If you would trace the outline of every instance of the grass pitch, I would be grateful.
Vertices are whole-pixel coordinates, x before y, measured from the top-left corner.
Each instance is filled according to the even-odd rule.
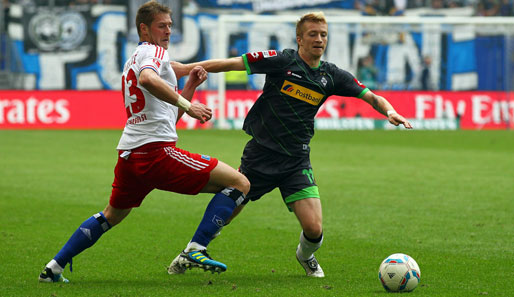
[[[187,196],[155,191],[119,225],[105,234],[96,245],[74,258],[73,274],[66,268],[65,275],[72,282],[68,284],[39,284],[37,278],[44,265],[52,258],[81,223],[106,205],[110,192],[120,131],[0,131],[0,260],[2,271],[0,279],[0,296],[387,296],[376,276],[379,264],[389,254],[400,252],[411,255],[421,267],[421,283],[411,296],[513,296],[514,292],[514,137],[513,131],[458,131],[446,132],[424,131],[317,131],[312,143],[311,157],[324,208],[324,244],[316,255],[326,274],[324,279],[306,278],[294,255],[300,231],[296,218],[284,206],[277,190],[246,207],[243,213],[208,247],[212,256],[228,265],[228,271],[219,275],[192,270],[183,275],[167,275],[165,268],[191,238],[211,195]],[[178,146],[194,152],[210,154],[237,168],[243,147],[248,138],[242,131],[179,131],[180,139]]]

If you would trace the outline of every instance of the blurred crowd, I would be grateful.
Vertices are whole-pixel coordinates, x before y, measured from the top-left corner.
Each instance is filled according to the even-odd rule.
[[[47,5],[64,6],[68,6],[88,4],[94,4],[117,5],[125,5],[127,1],[125,0],[6,0],[3,2],[7,2],[14,3],[24,5]]]
[[[395,16],[404,15],[407,9],[428,9],[436,12],[441,9],[463,8],[467,7],[472,8],[475,16],[514,16],[514,0],[408,0],[354,0],[354,8],[362,12],[363,15]],[[24,5],[36,4],[39,5],[47,5],[52,4],[57,6],[91,4],[124,5],[128,2],[125,0],[2,0],[4,7],[8,7],[9,3],[16,3]],[[192,0],[181,0],[185,2],[195,2]]]
[[[473,8],[475,16],[514,16],[514,0],[408,0],[355,0],[355,9],[360,10],[363,15],[372,15],[393,16],[404,15],[405,11],[409,9],[428,8],[436,11],[442,9],[447,9],[467,7]]]

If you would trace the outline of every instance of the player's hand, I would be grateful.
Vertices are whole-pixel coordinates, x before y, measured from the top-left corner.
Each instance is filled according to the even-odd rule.
[[[207,71],[201,66],[195,66],[189,73],[189,77],[187,82],[191,87],[195,88],[197,87],[207,79]]]
[[[388,116],[388,118],[389,122],[394,125],[397,126],[400,124],[403,124],[406,129],[412,129],[412,126],[404,117],[397,113],[393,113]]]
[[[192,103],[187,114],[192,117],[200,121],[202,124],[211,119],[212,115],[212,111],[210,108],[203,104],[199,103]]]

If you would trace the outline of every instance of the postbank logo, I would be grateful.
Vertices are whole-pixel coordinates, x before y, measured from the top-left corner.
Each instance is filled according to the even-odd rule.
[[[281,88],[281,92],[287,95],[303,101],[315,106],[319,105],[319,103],[323,100],[324,95],[309,89],[293,83],[287,80],[285,80]]]

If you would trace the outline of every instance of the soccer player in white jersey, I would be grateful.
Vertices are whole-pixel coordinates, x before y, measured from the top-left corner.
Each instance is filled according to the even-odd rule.
[[[203,104],[190,102],[195,90],[207,77],[206,71],[201,67],[196,67],[189,72],[189,78],[181,94],[177,94],[177,78],[171,67],[167,51],[171,29],[171,9],[157,2],[151,1],[142,5],[137,12],[136,21],[140,42],[134,53],[125,65],[122,80],[122,90],[128,119],[117,148],[118,155],[112,192],[109,202],[103,211],[95,214],[83,222],[53,259],[47,264],[39,277],[39,282],[69,282],[61,275],[68,262],[71,268],[72,258],[91,246],[107,231],[122,221],[134,207],[139,207],[146,195],[155,189],[193,195],[203,192],[216,193],[207,207],[203,222],[203,233],[198,235],[182,253],[181,262],[184,267],[198,267],[215,272],[222,272],[226,270],[226,265],[211,258],[206,251],[206,245],[201,245],[205,238],[212,238],[232,213],[236,206],[241,204],[249,190],[250,184],[246,177],[226,164],[210,156],[191,153],[174,146],[177,140],[176,123],[184,112],[203,123],[211,118],[213,112]]]

